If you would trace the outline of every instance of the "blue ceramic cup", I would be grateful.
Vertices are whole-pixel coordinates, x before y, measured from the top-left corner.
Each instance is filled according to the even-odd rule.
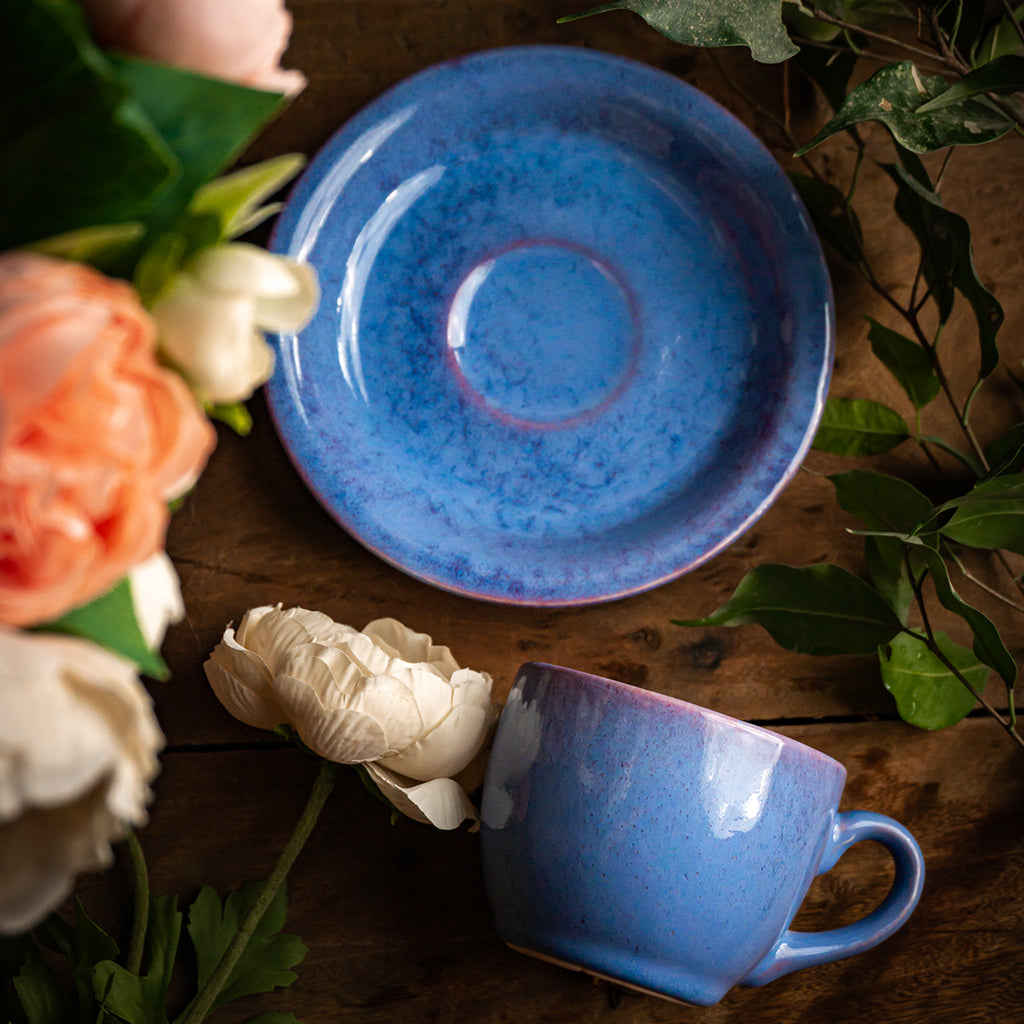
[[[890,818],[865,811],[837,811],[846,773],[838,761],[791,739],[676,699],[570,669],[533,663],[523,666],[503,711],[489,762],[483,797],[481,847],[487,891],[500,937],[515,949],[655,994],[697,1005],[714,1005],[733,985],[760,985],[796,969],[840,959],[873,947],[904,925],[920,897],[924,875],[923,855],[909,831]],[[895,861],[895,881],[882,904],[859,922],[829,931],[803,934],[788,927],[815,876],[829,870],[849,846],[864,839],[882,843]]]

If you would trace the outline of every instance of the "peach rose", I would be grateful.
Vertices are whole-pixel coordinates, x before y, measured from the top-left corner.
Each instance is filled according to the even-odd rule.
[[[215,443],[215,433],[182,378],[156,363],[154,325],[129,285],[107,278],[84,265],[25,252],[0,253],[0,621],[20,625],[49,620],[105,592],[132,567],[161,549],[169,516],[167,502],[192,487]]]
[[[104,46],[256,88],[292,94],[301,90],[307,81],[299,71],[282,69],[279,64],[292,32],[292,19],[281,0],[84,0],[83,5],[99,42]]]

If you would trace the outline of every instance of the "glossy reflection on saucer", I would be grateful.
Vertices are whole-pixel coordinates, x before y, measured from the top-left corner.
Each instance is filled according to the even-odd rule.
[[[820,416],[831,366],[833,325],[830,290],[821,252],[805,213],[779,166],[749,131],[713,101],[674,77],[631,60],[587,50],[540,46],[484,52],[429,68],[387,92],[348,122],[314,159],[279,218],[272,247],[314,264],[324,297],[312,323],[298,335],[279,337],[277,370],[267,392],[279,431],[297,467],[325,507],[364,545],[416,577],[457,592],[494,601],[543,605],[585,604],[642,591],[690,570],[727,545],[765,510],[798,467]]]

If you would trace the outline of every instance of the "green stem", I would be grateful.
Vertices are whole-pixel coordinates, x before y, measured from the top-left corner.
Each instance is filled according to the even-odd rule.
[[[1014,122],[1014,127],[1019,130],[1024,124],[1024,115],[1022,115],[1010,104],[1005,101],[996,94],[989,92],[984,95],[997,109],[1007,117]]]
[[[977,395],[984,383],[984,378],[978,378],[975,382],[965,401],[963,409],[963,416],[965,421],[969,422],[973,403]]]
[[[981,463],[969,452],[958,449],[940,436],[915,434],[913,438],[928,454],[926,445],[932,445],[944,451],[948,454],[956,458],[976,476],[980,477],[984,474],[985,470]],[[940,468],[931,460],[936,469]]]
[[[913,590],[925,633],[924,637],[907,627],[901,627],[901,631],[924,641],[927,648],[944,666],[969,692],[972,696],[1007,733],[1010,738],[1024,750],[1024,739],[1016,729],[1016,711],[1013,701],[1012,689],[1007,688],[1010,696],[1009,707],[1009,720],[1005,719],[999,712],[970,682],[948,657],[939,645],[930,622],[922,588],[923,578],[917,579],[913,573],[908,554],[905,549],[904,556],[910,583]]]
[[[851,171],[849,187],[846,196],[846,204],[847,210],[851,209],[854,196],[859,182],[861,169],[863,165],[865,156],[865,148],[859,137],[855,137],[857,144],[857,154],[854,165]]]
[[[803,36],[794,36],[794,41],[798,43],[802,48],[809,47],[835,53],[840,53],[844,54],[851,51],[850,47],[837,45],[807,38]],[[865,49],[860,49],[855,51],[859,58],[870,60],[887,65],[892,63],[892,56],[878,53]],[[918,68],[925,73],[943,75],[952,77],[952,73],[944,65],[928,66],[921,64]]]
[[[312,831],[335,783],[337,767],[333,762],[322,761],[305,807],[288,842],[282,851],[270,875],[264,883],[254,904],[201,991],[180,1020],[180,1024],[198,1024],[208,1016],[217,998],[226,984],[260,921],[286,878],[289,871]]]
[[[954,552],[950,554],[962,575],[966,579],[998,600],[1019,612],[1024,613],[1024,606],[1014,601],[970,572]]]
[[[969,64],[965,61],[952,40],[948,40],[939,22],[938,16],[934,10],[930,8],[927,11],[927,16],[930,23],[936,48],[940,57],[948,67],[963,76],[967,74],[972,70]]]
[[[1002,0],[1003,6],[1007,13],[1008,18],[1022,43],[1024,43],[1024,28],[1017,17],[1013,7],[1009,0]]]
[[[887,44],[901,50],[934,60],[936,56],[933,52],[920,48],[891,36],[852,23],[830,15],[817,9],[810,12],[815,19]]]
[[[130,831],[127,838],[127,845],[131,860],[134,886],[134,899],[133,920],[128,953],[125,968],[131,973],[136,975],[140,973],[149,916],[150,891],[147,867],[141,846],[135,833]]]

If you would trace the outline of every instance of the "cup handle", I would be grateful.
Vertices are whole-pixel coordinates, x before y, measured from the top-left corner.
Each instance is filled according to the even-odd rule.
[[[895,876],[889,892],[881,905],[861,920],[841,928],[820,932],[784,931],[772,949],[740,983],[746,986],[760,986],[795,970],[830,962],[868,950],[888,938],[905,923],[916,906],[922,891],[925,873],[923,856],[917,842],[906,828],[891,818],[875,813],[857,810],[838,813],[818,870],[819,875],[829,871],[849,847],[860,841],[871,840],[881,843],[893,855]]]

